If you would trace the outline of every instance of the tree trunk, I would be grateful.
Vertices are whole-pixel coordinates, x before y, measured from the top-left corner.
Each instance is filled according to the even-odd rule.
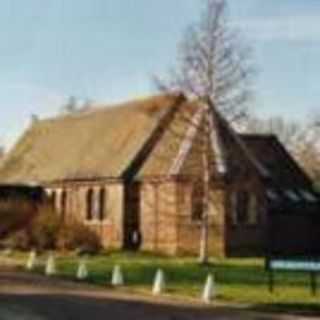
[[[203,213],[201,223],[200,243],[199,260],[200,264],[207,264],[209,260],[208,248],[209,226],[209,213],[210,191],[210,161],[209,157],[210,147],[210,134],[208,114],[207,110],[205,110],[204,123],[204,134],[202,154],[202,159],[203,181]]]

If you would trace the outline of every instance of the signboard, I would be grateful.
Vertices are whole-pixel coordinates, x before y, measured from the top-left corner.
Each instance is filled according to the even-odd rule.
[[[310,283],[311,293],[316,296],[317,290],[317,275],[320,271],[320,260],[291,260],[266,258],[266,268],[269,272],[269,291],[272,292],[274,291],[274,271],[279,271],[302,272],[306,272],[310,273]]]
[[[284,260],[269,260],[267,267],[269,269],[275,270],[292,271],[315,272],[320,272],[320,261],[304,261]]]

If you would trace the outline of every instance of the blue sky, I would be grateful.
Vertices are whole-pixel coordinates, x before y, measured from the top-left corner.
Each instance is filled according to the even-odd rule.
[[[0,0],[0,142],[10,146],[30,123],[30,114],[37,114],[43,117],[55,114],[69,95],[109,103],[149,95],[153,90],[151,75],[162,74],[174,63],[176,55],[176,46],[186,26],[197,18],[202,0],[27,0]],[[232,23],[240,29],[248,42],[252,44],[256,66],[259,71],[255,83],[256,94],[255,109],[261,115],[282,114],[289,118],[300,119],[319,109],[320,81],[320,0],[230,0],[230,18]]]

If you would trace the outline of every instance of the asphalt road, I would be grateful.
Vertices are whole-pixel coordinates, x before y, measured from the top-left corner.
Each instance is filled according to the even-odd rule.
[[[0,320],[80,320],[84,319],[95,320],[109,319],[120,320],[124,319],[129,320],[133,319],[142,320],[190,320],[194,319],[199,320],[211,319],[224,320],[230,319],[249,320],[253,319],[260,320],[269,320],[306,319],[298,316],[256,313],[240,309],[223,306],[206,306],[184,301],[176,302],[166,298],[161,300],[150,297],[137,297],[126,293],[103,289],[98,289],[80,284],[60,281],[43,277],[10,272],[0,272]]]

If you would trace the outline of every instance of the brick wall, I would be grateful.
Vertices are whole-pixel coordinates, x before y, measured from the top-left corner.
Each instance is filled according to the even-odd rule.
[[[201,222],[192,220],[192,216],[191,212],[192,208],[191,202],[192,196],[192,183],[178,183],[178,208],[177,212],[178,218],[177,226],[178,230],[178,248],[177,252],[180,254],[198,255],[200,246],[201,228]],[[209,231],[208,248],[210,256],[220,257],[225,255],[225,231],[224,226],[225,214],[224,207],[225,195],[223,191],[218,189],[213,189],[210,194],[209,219]]]
[[[267,229],[267,217],[266,202],[263,185],[262,186],[261,182],[253,175],[247,177],[247,179],[240,179],[235,181],[227,187],[226,210],[226,252],[228,256],[242,256],[246,255],[251,256],[263,254],[266,245]],[[248,193],[248,195],[256,197],[257,205],[256,215],[257,219],[256,223],[252,224],[248,221],[243,223],[237,222],[235,223],[232,216],[235,209],[232,200],[233,193],[241,192],[239,191],[244,191]]]
[[[182,182],[155,182],[151,183],[143,183],[141,190],[141,214],[142,250],[160,252],[171,255],[181,255],[185,254],[192,255],[197,255],[199,252],[199,248],[201,227],[199,221],[193,221],[191,217],[191,203],[192,183]],[[213,256],[222,256],[225,254],[224,227],[224,206],[225,196],[223,191],[219,190],[211,191],[211,200],[216,199],[210,204],[209,213],[209,253]]]
[[[109,248],[122,248],[123,242],[123,184],[114,182],[108,183],[91,182],[93,183],[65,183],[60,185],[48,186],[47,189],[52,197],[53,191],[55,194],[55,207],[58,214],[62,215],[62,209],[61,204],[63,192],[66,192],[66,203],[64,216],[64,220],[67,224],[73,221],[78,221],[83,223],[95,231],[100,235],[104,247]],[[96,217],[89,221],[87,219],[87,194],[89,190],[93,190],[94,195],[95,194],[104,187],[106,193],[105,202],[105,219],[102,221]]]
[[[177,205],[176,190],[176,183],[168,181],[170,182],[146,182],[141,185],[141,220],[140,225],[142,237],[142,250],[160,252],[173,255],[177,253],[177,218],[176,209]]]

